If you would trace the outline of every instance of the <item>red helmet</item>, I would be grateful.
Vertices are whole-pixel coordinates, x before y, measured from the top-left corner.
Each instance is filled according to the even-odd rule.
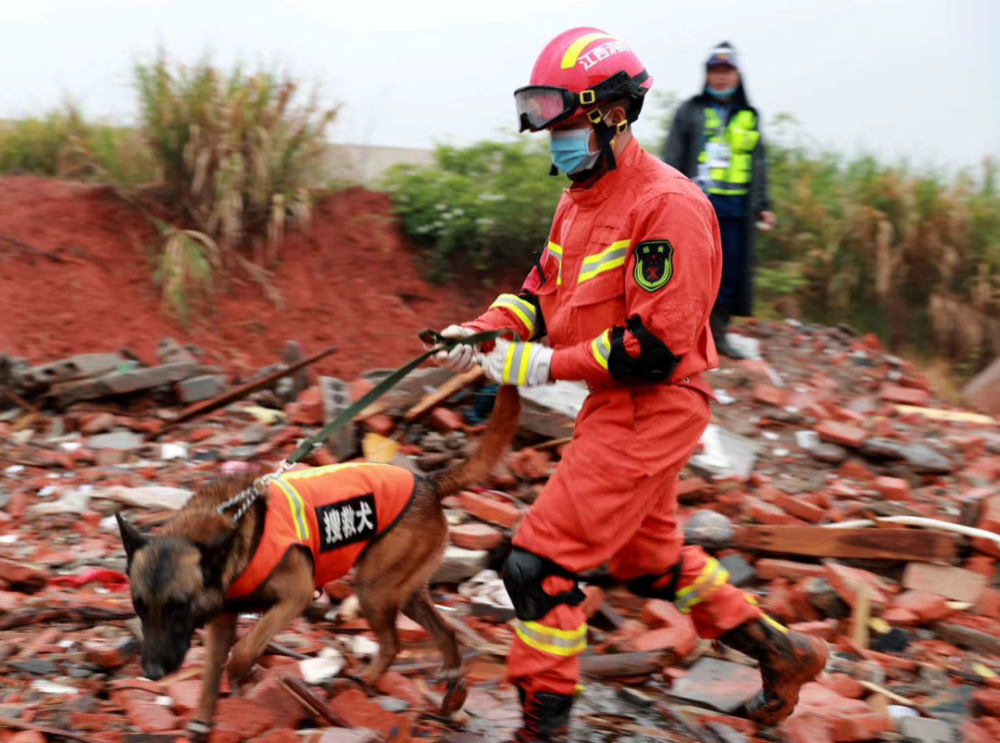
[[[654,82],[636,55],[626,43],[596,28],[582,27],[564,32],[548,44],[538,58],[531,75],[531,84],[514,91],[521,131],[539,131],[596,109],[600,103],[623,98],[636,100],[628,119],[633,122],[638,116],[643,98]],[[591,119],[594,124],[600,123],[600,113]]]

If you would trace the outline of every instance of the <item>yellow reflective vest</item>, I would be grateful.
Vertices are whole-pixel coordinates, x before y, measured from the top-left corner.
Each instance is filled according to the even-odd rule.
[[[752,152],[761,138],[757,126],[757,117],[752,111],[742,110],[730,119],[728,125],[724,127],[715,107],[707,106],[705,110],[705,121],[702,151],[699,155],[699,181],[708,193],[724,195],[744,195],[748,193],[752,174]],[[712,150],[721,145],[728,158],[728,167],[718,167],[717,163],[725,161],[717,158],[711,160]]]

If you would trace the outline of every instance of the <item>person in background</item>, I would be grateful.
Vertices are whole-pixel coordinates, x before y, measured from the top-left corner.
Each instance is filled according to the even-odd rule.
[[[769,231],[776,221],[769,202],[764,144],[758,111],[750,104],[735,48],[727,41],[713,49],[706,63],[706,80],[703,91],[680,106],[670,128],[662,159],[695,181],[708,196],[718,217],[723,247],[722,283],[711,315],[711,328],[716,347],[720,354],[733,358],[742,358],[742,354],[727,341],[726,333],[731,317],[752,315],[752,286],[755,227]]]

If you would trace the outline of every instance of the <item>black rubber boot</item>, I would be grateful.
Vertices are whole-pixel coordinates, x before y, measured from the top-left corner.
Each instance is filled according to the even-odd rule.
[[[746,357],[729,343],[727,337],[727,331],[731,316],[731,312],[728,307],[721,307],[717,306],[712,312],[710,318],[710,326],[713,337],[718,353],[727,357],[738,360]]]
[[[563,743],[569,740],[569,727],[570,713],[574,700],[573,696],[542,692],[528,696],[523,689],[519,689],[523,713],[522,729],[517,732],[514,740],[520,743],[526,743],[534,741],[547,741]]]
[[[798,701],[801,686],[814,680],[824,669],[829,655],[827,644],[818,638],[789,631],[768,617],[742,625],[720,637],[721,642],[758,661],[762,679],[762,690],[746,707],[750,719],[763,726],[775,726],[792,714]]]

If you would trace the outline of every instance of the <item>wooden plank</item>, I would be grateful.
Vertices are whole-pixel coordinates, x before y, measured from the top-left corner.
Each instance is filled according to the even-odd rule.
[[[783,554],[844,559],[882,559],[904,561],[947,562],[956,555],[959,535],[926,530],[879,529],[834,529],[810,526],[746,526],[737,531],[736,546],[741,549]]]
[[[413,421],[425,413],[437,406],[462,389],[480,380],[484,375],[482,368],[477,366],[468,371],[453,377],[443,384],[434,392],[427,395],[405,413],[404,418],[407,422]]]
[[[938,635],[948,641],[981,653],[993,655],[1000,655],[1000,637],[960,625],[948,623],[937,623],[929,627]]]
[[[594,654],[585,654],[580,656],[581,672],[586,676],[600,678],[609,678],[639,676],[648,675],[662,671],[667,661],[664,653],[658,652],[630,652],[626,653],[604,655]]]

